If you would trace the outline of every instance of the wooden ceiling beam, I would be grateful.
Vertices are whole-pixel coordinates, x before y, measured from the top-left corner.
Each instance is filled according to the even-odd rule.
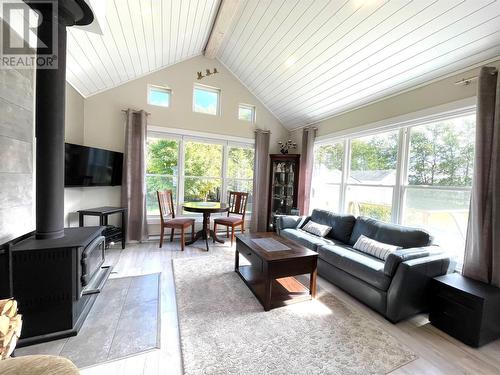
[[[223,41],[230,29],[233,21],[239,7],[244,2],[241,0],[221,0],[221,2],[211,30],[209,38],[204,50],[204,55],[209,58],[214,59],[217,55]]]

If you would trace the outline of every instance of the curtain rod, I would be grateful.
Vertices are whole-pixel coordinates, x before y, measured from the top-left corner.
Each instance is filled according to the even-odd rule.
[[[139,113],[141,111],[139,110],[130,110],[135,113]],[[123,109],[120,111],[125,112],[129,111],[127,110],[129,109]],[[151,113],[145,111],[146,115],[151,115]]]
[[[455,85],[460,85],[467,86],[471,84],[474,81],[478,80],[479,76],[471,76],[473,77],[464,78],[460,80],[455,82]],[[489,74],[493,76],[496,75],[498,73],[498,69],[496,69]]]

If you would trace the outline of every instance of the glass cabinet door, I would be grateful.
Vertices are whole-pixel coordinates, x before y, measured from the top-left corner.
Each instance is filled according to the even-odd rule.
[[[296,206],[297,204],[297,194],[296,189],[298,180],[297,161],[295,160],[273,160],[271,167],[272,168],[271,175],[271,201],[269,224],[270,230],[274,230],[276,215],[284,215],[297,214]]]

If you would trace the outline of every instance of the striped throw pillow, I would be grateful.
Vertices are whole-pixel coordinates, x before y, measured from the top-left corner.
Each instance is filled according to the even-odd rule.
[[[329,233],[332,228],[332,227],[325,225],[320,224],[312,221],[308,221],[301,229],[307,232],[315,235],[320,237],[324,237]]]
[[[391,252],[393,252],[402,248],[397,246],[383,243],[372,239],[365,236],[361,235],[356,242],[353,247],[355,249],[375,257],[385,261]]]

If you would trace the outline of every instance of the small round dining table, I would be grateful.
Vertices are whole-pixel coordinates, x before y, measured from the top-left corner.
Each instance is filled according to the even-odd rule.
[[[206,246],[206,250],[209,251],[208,239],[211,238],[215,241],[220,243],[224,243],[224,241],[218,238],[215,232],[211,229],[210,224],[210,215],[213,213],[220,213],[229,211],[229,207],[226,203],[214,202],[185,202],[182,206],[185,211],[203,214],[203,226],[201,230],[197,232],[194,238],[190,241],[186,242],[186,245],[190,245],[194,243],[200,239],[204,239]]]

